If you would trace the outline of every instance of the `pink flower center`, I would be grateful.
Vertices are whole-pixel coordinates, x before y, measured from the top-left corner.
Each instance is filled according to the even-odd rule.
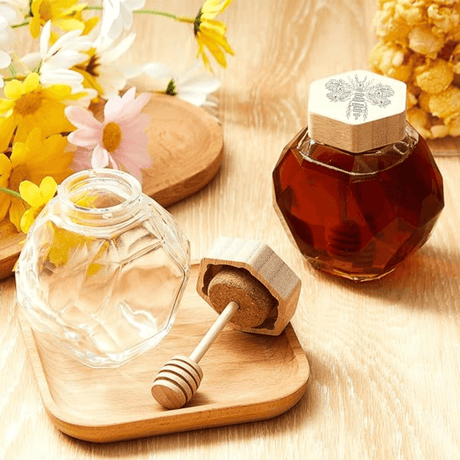
[[[113,122],[109,122],[103,129],[102,138],[102,142],[103,146],[107,151],[111,153],[115,151],[119,146],[121,142],[122,136],[122,132],[120,127],[117,123]]]

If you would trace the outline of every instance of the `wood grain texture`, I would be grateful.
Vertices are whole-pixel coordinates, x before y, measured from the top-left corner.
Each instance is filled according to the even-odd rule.
[[[215,70],[223,82],[219,94],[219,114],[224,134],[224,160],[214,180],[199,193],[169,208],[190,239],[193,259],[202,258],[218,235],[262,240],[271,246],[302,279],[302,293],[292,323],[310,363],[312,371],[304,397],[291,410],[273,420],[168,435],[104,445],[75,441],[57,432],[44,411],[14,313],[14,281],[0,282],[0,458],[8,460],[115,459],[134,460],[213,460],[217,459],[342,460],[440,460],[460,458],[460,405],[458,396],[460,389],[460,206],[460,156],[439,156],[436,161],[444,177],[446,206],[428,244],[384,280],[359,287],[312,270],[291,244],[271,204],[271,173],[283,148],[306,123],[308,84],[318,78],[357,68],[367,68],[367,57],[376,40],[372,25],[376,2],[372,0],[288,0],[235,0],[222,16],[228,25],[228,39],[236,53],[225,71]],[[135,16],[136,41],[127,61],[135,63],[147,56],[181,70],[191,62],[196,49],[192,34],[187,26],[161,18]],[[200,0],[147,0],[146,7],[193,15],[200,8]],[[434,152],[460,153],[458,140],[429,142]]]

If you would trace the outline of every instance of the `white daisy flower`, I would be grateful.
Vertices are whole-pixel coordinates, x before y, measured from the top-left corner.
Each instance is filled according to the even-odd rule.
[[[65,84],[71,87],[75,92],[83,90],[83,75],[71,69],[72,67],[83,63],[88,59],[88,55],[84,52],[92,49],[93,43],[85,36],[81,36],[81,30],[74,30],[66,33],[60,37],[54,44],[50,46],[51,24],[49,20],[43,28],[40,37],[40,56],[41,60],[40,71],[40,80],[42,84]]]
[[[220,82],[217,78],[204,71],[199,62],[196,63],[179,75],[164,64],[157,62],[152,62],[131,71],[128,77],[135,77],[144,74],[151,78],[147,84],[147,90],[152,91],[160,92],[173,95],[194,105],[199,106],[211,107],[216,105],[209,96],[219,88]]]
[[[86,84],[83,86],[89,86],[95,89],[100,96],[106,99],[109,99],[117,95],[126,85],[125,66],[118,65],[120,58],[131,46],[135,38],[135,34],[133,33],[122,39],[116,46],[113,41],[101,35],[95,41],[92,49],[84,64],[77,65],[74,69],[83,75]]]
[[[103,0],[102,4],[103,10],[101,21],[101,34],[108,37],[113,40],[117,39],[122,34],[123,30],[128,31],[132,26],[133,19],[132,11],[140,9],[144,6],[146,0]]]

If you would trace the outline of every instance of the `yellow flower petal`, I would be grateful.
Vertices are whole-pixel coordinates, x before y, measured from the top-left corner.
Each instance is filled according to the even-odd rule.
[[[58,12],[62,15],[62,12],[66,10],[71,9],[71,7],[78,3],[78,0],[55,0],[53,4],[55,8],[56,12]],[[84,4],[85,7],[88,4]],[[57,14],[58,13],[54,14],[57,15]]]
[[[85,27],[82,34],[84,35],[88,35],[94,28],[98,23],[99,21],[99,17],[95,16],[85,21]]]
[[[45,98],[53,100],[61,100],[69,98],[71,95],[72,90],[69,86],[61,84],[56,84],[58,85],[53,85],[49,87],[42,89],[41,93]]]
[[[20,225],[21,219],[23,215],[26,210],[25,206],[22,200],[16,198],[12,198],[11,200],[11,204],[9,210],[9,216],[10,220],[15,226],[18,231],[20,231]]]
[[[66,31],[76,30],[80,30],[83,31],[85,27],[85,23],[76,19],[56,19],[56,20],[52,22],[58,27]]]
[[[31,35],[34,39],[39,37],[40,33],[40,18],[36,17],[32,17],[29,24],[29,28]]]
[[[26,93],[31,92],[39,88],[40,88],[39,75],[36,73],[30,73],[25,79],[23,83],[23,92]]]
[[[223,3],[222,0],[206,0],[201,9],[201,10],[203,14],[204,15],[208,17],[214,17],[218,14],[223,12],[230,4],[233,0],[225,0]]]
[[[27,233],[34,222],[36,217],[35,213],[33,209],[28,209],[22,216],[20,222],[20,228],[22,232]]]
[[[201,57],[203,61],[204,67],[211,71],[212,70],[209,59],[206,54],[204,45],[201,41],[197,41],[198,46],[197,57]]]
[[[13,109],[14,105],[14,100],[0,99],[0,114],[4,114],[7,116],[9,116],[10,115],[5,113]]]
[[[74,14],[80,12],[83,10],[87,7],[86,3],[77,4],[74,0],[69,7],[61,12],[62,17],[63,16],[71,16],[76,15]]]
[[[42,132],[39,128],[35,128],[31,131],[30,131],[27,137],[27,141],[26,142],[29,149],[34,150],[38,152],[43,142],[43,137]]]
[[[220,66],[226,68],[226,59],[224,54],[214,40],[206,34],[199,32],[198,36],[198,40],[200,40],[209,50]]]
[[[4,88],[4,92],[6,97],[10,99],[16,100],[20,98],[23,93],[23,85],[20,81],[16,80],[12,80],[7,83]]]
[[[8,147],[10,143],[12,137],[17,124],[14,116],[11,116],[7,118],[0,118],[0,151],[5,151]]]
[[[217,33],[221,35],[225,34],[227,29],[226,25],[221,21],[211,19],[201,22],[203,23],[200,26],[200,30],[213,30]]]
[[[49,176],[48,176],[44,178],[40,184],[40,190],[44,203],[42,204],[46,204],[55,194],[57,190],[57,184],[53,177]]]
[[[43,0],[32,0],[31,6],[31,10],[34,17],[40,18],[40,8],[42,1]]]
[[[7,179],[9,175],[12,168],[11,162],[7,156],[3,154],[0,154],[0,178],[2,179],[6,178]],[[4,186],[3,182],[0,186]]]
[[[5,218],[8,212],[12,197],[9,193],[4,193],[0,191],[0,222]]]
[[[232,55],[234,55],[234,51],[233,50],[228,43],[226,37],[222,34],[221,34],[214,29],[210,28],[212,29],[205,28],[203,31],[209,39],[213,41],[220,46],[228,53]]]
[[[49,247],[49,251],[47,256],[48,260],[56,266],[60,266],[67,263],[73,252],[86,243],[89,238],[70,231],[65,229],[56,227],[55,225],[51,224],[51,228],[53,233],[53,238]]]
[[[8,212],[10,204],[11,204],[11,196],[4,193],[0,193],[0,221],[2,221],[6,216]]]
[[[16,142],[13,146],[11,157],[11,162],[13,166],[14,167],[18,165],[26,162],[26,159],[30,150],[29,148],[25,143],[21,142]]]
[[[20,183],[19,187],[19,191],[21,196],[32,208],[38,208],[43,205],[42,201],[43,201],[40,193],[40,189],[37,185],[30,181],[26,180]]]

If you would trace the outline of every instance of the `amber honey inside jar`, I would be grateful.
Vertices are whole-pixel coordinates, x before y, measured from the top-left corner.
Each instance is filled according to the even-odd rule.
[[[320,142],[310,137],[310,130],[305,128],[286,146],[273,172],[275,207],[300,251],[315,267],[330,273],[358,281],[377,279],[389,273],[410,254],[422,246],[430,235],[444,205],[442,178],[426,142],[405,120],[402,138],[394,142],[361,152],[353,152]]]

